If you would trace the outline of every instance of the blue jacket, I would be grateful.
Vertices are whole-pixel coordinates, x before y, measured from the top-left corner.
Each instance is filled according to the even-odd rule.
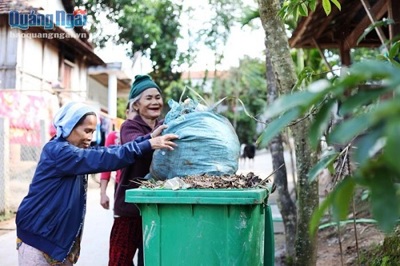
[[[151,146],[148,140],[138,142],[143,139],[117,146],[82,149],[72,145],[63,138],[57,138],[48,142],[44,147],[27,195],[22,201],[16,215],[17,235],[23,242],[44,252],[54,259],[64,261],[71,249],[77,236],[81,233],[83,227],[86,205],[87,174],[109,171],[120,169],[134,162],[137,157],[142,156],[142,153],[151,151]]]

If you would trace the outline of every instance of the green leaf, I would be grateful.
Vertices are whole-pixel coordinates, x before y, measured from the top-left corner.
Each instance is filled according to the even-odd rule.
[[[387,135],[386,144],[384,150],[384,157],[388,163],[397,173],[400,177],[400,163],[399,159],[400,143],[400,119],[394,119],[389,122],[389,123],[386,128],[386,137]]]
[[[355,183],[352,177],[346,177],[336,186],[332,192],[328,194],[326,198],[323,200],[318,209],[313,212],[310,223],[310,234],[314,235],[324,214],[329,207],[332,206],[334,207],[334,218],[338,221],[343,220],[346,216],[348,212],[347,212],[352,195],[355,187]]]
[[[267,125],[267,126],[261,135],[258,139],[256,143],[258,144],[260,145],[258,146],[263,148],[267,146],[272,139],[273,138],[279,133],[290,123],[299,117],[300,113],[299,108],[295,108],[283,114],[281,117],[277,118]]]
[[[333,129],[331,133],[328,136],[327,140],[330,145],[335,144],[345,144],[349,143],[352,139],[370,127],[372,123],[372,119],[370,118],[370,114],[362,114],[343,122]]]
[[[309,182],[310,182],[314,181],[317,176],[325,169],[334,162],[337,157],[338,157],[339,153],[334,151],[335,150],[330,150],[325,154],[324,154],[318,163],[312,168],[308,174],[308,178]]]
[[[305,3],[301,3],[299,6],[299,11],[300,15],[304,16],[308,16],[308,9],[306,4]]]
[[[367,132],[363,135],[356,139],[353,146],[355,149],[353,157],[354,161],[356,162],[359,168],[362,168],[364,165],[368,163],[368,161],[371,157],[370,150],[374,147],[377,142],[382,136],[383,132],[382,127],[377,127]]]
[[[339,1],[337,0],[331,0],[332,3],[340,10],[341,10],[341,5]]]
[[[340,221],[346,219],[348,214],[349,206],[351,199],[352,199],[355,187],[355,182],[353,178],[349,176],[345,178],[340,182],[335,190],[334,195],[334,199],[332,209],[333,218],[337,221]]]
[[[323,105],[320,109],[316,116],[310,128],[310,144],[315,150],[320,142],[320,140],[322,135],[325,131],[329,123],[331,116],[331,112],[332,108],[335,103],[335,100],[331,99],[324,103]]]
[[[357,69],[352,69],[348,70],[353,72],[352,73],[343,77],[340,77],[334,87],[334,89],[330,90],[335,96],[340,97],[347,91],[345,90],[350,91],[352,90],[360,84],[366,83],[365,82],[370,78],[366,76],[366,72],[356,72]]]
[[[387,119],[388,118],[393,118],[397,117],[400,113],[400,109],[399,98],[394,98],[390,100],[383,101],[373,110],[370,113],[374,121],[382,121]]]
[[[345,100],[340,107],[340,108],[339,112],[341,116],[343,116],[353,111],[358,107],[360,107],[373,101],[377,99],[383,94],[389,91],[388,90],[384,88],[380,88],[378,89],[369,90],[365,91],[361,91]]]
[[[368,180],[371,200],[372,212],[374,217],[377,221],[379,226],[384,232],[389,233],[395,226],[400,215],[399,204],[400,198],[396,194],[396,189],[394,184],[391,180],[391,176],[389,172],[381,168],[379,175],[373,177]]]
[[[269,119],[281,114],[291,109],[301,106],[307,108],[311,106],[317,100],[323,97],[323,94],[312,93],[308,91],[300,91],[289,95],[285,95],[279,98],[271,104],[267,111],[266,119]]]
[[[384,19],[386,20],[376,21],[376,22],[372,24],[364,30],[363,34],[357,39],[357,46],[369,33],[377,28],[389,25],[394,23],[394,21],[390,19]]]
[[[293,14],[292,12],[294,20],[295,21],[297,21],[300,13],[299,11],[299,7],[300,6],[296,5],[293,10]]]
[[[328,170],[331,175],[334,175],[335,173],[335,169],[333,164],[329,164],[327,167]]]
[[[391,63],[397,67],[400,68],[400,63],[394,59],[390,58],[389,59],[390,63]]]
[[[293,90],[295,90],[299,88],[306,82],[310,82],[315,74],[315,72],[312,68],[308,67],[304,67],[302,71],[298,74],[298,78],[296,83],[293,88]]]
[[[309,2],[309,6],[312,11],[315,11],[317,2],[316,0],[310,0]]]
[[[319,206],[319,208],[313,211],[312,218],[311,216],[309,231],[310,229],[310,234],[313,235],[315,234],[317,230],[321,220],[323,216],[329,207],[333,204],[334,198],[332,193],[331,193],[327,195],[327,196],[322,202]]]
[[[286,6],[282,6],[282,7],[278,12],[278,16],[284,19],[286,18],[289,13],[288,12],[288,7]]]
[[[400,43],[400,41],[399,41],[394,44],[393,45],[390,50],[389,53],[389,58],[393,59],[394,58],[399,55]]]
[[[357,76],[363,78],[358,81],[378,80],[380,81],[385,78],[391,78],[395,81],[399,81],[399,69],[388,62],[384,61],[370,60],[366,60],[355,64],[350,68],[350,74],[345,78],[352,78],[352,76]]]
[[[328,15],[331,13],[331,5],[330,0],[322,0],[322,2],[323,8],[327,16]]]

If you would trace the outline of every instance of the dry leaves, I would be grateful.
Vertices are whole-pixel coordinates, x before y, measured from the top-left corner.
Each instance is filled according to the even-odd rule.
[[[191,188],[198,189],[215,189],[248,188],[269,188],[271,181],[269,178],[263,179],[260,178],[252,172],[245,175],[241,174],[239,175],[235,174],[231,175],[216,176],[212,175],[196,175],[178,178],[175,178],[163,181],[145,180],[140,181],[141,188],[158,188],[181,189]]]

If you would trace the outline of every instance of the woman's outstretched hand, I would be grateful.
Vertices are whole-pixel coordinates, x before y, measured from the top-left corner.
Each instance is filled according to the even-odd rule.
[[[179,137],[180,136],[173,134],[166,134],[166,135],[155,137],[149,139],[152,149],[161,149],[165,148],[170,150],[174,150],[174,146],[175,147],[178,145],[171,140],[178,139]]]

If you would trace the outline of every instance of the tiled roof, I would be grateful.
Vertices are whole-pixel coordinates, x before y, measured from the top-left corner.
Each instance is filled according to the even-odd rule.
[[[93,48],[92,44],[88,40],[89,31],[88,33],[84,28],[77,27],[73,30],[78,33],[87,33],[85,34],[80,34],[78,38],[64,38],[59,40],[59,42],[72,46],[75,49],[79,49],[83,53],[87,55],[90,61],[96,65],[100,65],[105,64],[103,60],[93,52]],[[8,15],[10,11],[15,10],[21,12],[28,12],[40,10],[44,10],[40,5],[43,0],[29,0],[0,0],[0,15]],[[65,29],[56,26],[54,29],[48,30],[38,27],[33,27],[28,29],[27,31],[32,32],[51,32],[56,33],[69,34]],[[63,0],[63,4],[69,2],[73,2],[70,0]]]
[[[13,10],[16,10],[22,12],[29,12],[33,10],[43,10],[43,8],[37,6],[33,6],[26,0],[2,0],[0,3],[0,14],[3,14],[8,13]]]
[[[40,6],[43,0],[1,0],[0,5],[0,14],[7,14],[11,11],[16,10],[20,12],[28,12],[40,10],[44,9]],[[88,31],[81,27],[77,27],[73,29],[77,33],[85,33],[80,35],[80,40],[93,49],[93,45],[89,42],[88,37],[90,34]],[[62,0],[62,3],[65,8],[67,12],[72,12],[74,8],[73,0]]]

